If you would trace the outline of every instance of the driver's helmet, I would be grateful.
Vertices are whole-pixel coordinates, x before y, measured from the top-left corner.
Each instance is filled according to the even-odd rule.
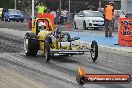
[[[45,30],[46,26],[47,25],[43,22],[40,22],[38,25],[40,30]]]

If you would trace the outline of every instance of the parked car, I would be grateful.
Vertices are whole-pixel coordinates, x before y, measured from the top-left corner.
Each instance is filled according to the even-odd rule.
[[[97,29],[105,27],[104,26],[104,19],[102,13],[98,11],[84,10],[82,11],[81,11],[76,15],[74,17],[74,26],[75,30],[77,28],[84,28],[82,29],[92,28]]]
[[[6,10],[6,12],[4,14],[4,21],[6,21],[10,22],[12,19],[12,21],[16,21],[19,22],[19,21],[23,22],[24,21],[24,17],[20,11],[21,10],[10,9]]]

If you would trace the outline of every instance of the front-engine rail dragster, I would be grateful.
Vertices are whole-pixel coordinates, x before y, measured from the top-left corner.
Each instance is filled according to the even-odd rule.
[[[32,32],[28,32],[25,34],[24,41],[24,48],[26,56],[36,56],[39,50],[41,50],[45,56],[46,60],[46,62],[50,62],[48,61],[52,58],[50,57],[53,56],[56,54],[71,55],[84,54],[86,52],[90,52],[91,54],[92,60],[95,62],[97,60],[98,54],[98,46],[96,41],[92,41],[90,48],[87,47],[87,45],[80,45],[75,41],[79,39],[79,37],[77,37],[71,38],[70,34],[67,32],[62,32],[60,29],[56,28],[54,29],[54,22],[53,18],[55,18],[50,14],[46,14],[48,13],[44,14],[43,15],[41,18],[36,18],[33,23],[32,30]],[[47,25],[46,26],[45,30],[41,31],[39,29],[38,23],[43,22]]]

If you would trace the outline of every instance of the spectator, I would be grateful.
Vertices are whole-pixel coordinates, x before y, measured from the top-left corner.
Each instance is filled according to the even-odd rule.
[[[60,9],[58,9],[56,13],[56,20],[59,25],[60,20],[59,22],[60,18],[59,20],[61,13]]]
[[[64,10],[62,8],[60,18],[60,24],[63,24],[64,22]]]
[[[4,10],[2,10],[1,22],[2,21],[4,21]]]
[[[47,10],[44,12],[49,13],[52,11],[50,9],[45,9]]]
[[[54,15],[54,22],[56,25],[56,13],[57,12],[53,11],[50,13]]]
[[[63,11],[63,15],[65,23],[67,23],[68,15],[68,11],[66,9]]]
[[[111,3],[110,1],[105,7],[105,13],[104,11],[105,19],[105,37],[112,37],[112,20],[113,16],[114,8]]]
[[[37,10],[38,8],[38,13],[44,13],[46,10],[47,8],[41,1],[40,5],[36,6]]]

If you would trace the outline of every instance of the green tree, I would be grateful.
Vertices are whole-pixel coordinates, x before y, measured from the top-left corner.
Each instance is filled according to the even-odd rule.
[[[9,8],[13,8],[14,5],[12,1],[11,3],[11,0],[0,0],[0,8],[4,8],[8,9]]]

